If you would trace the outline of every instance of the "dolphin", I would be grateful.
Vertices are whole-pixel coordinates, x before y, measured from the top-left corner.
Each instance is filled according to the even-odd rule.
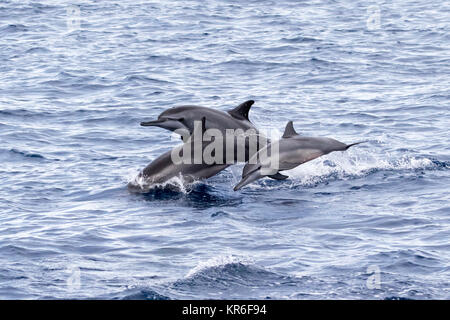
[[[150,163],[145,169],[141,171],[136,180],[128,184],[129,191],[148,192],[152,187],[163,184],[169,181],[170,179],[178,177],[182,179],[183,184],[205,179],[212,177],[229,166],[226,164],[218,165],[214,164],[210,165],[202,164],[174,164],[171,160],[171,150],[163,154]]]
[[[293,126],[293,122],[289,121],[286,126],[284,133],[281,139],[277,141],[278,145],[278,153],[275,146],[275,141],[269,144],[257,152],[248,162],[244,167],[241,180],[234,188],[235,192],[250,183],[266,176],[279,180],[283,180],[289,177],[282,174],[279,171],[290,170],[302,164],[334,151],[344,151],[353,146],[362,142],[353,143],[348,145],[331,138],[321,137],[307,137],[299,135],[295,130]]]
[[[205,146],[202,136],[206,130],[205,125],[206,120],[204,116],[201,121],[201,137],[195,135],[195,130],[186,142],[159,156],[140,172],[135,181],[129,183],[128,187],[130,191],[147,192],[153,187],[167,182],[171,179],[177,177],[181,178],[183,183],[191,183],[198,180],[206,179],[213,176],[228,167],[230,164],[207,164],[203,162],[196,164],[193,158],[189,155],[190,159],[190,163],[178,162],[174,161],[173,155],[183,155],[186,146],[189,145],[190,150],[194,148],[196,142],[201,141],[200,146],[203,150]]]
[[[205,129],[217,129],[221,132],[223,139],[223,150],[227,150],[223,154],[223,162],[230,164],[238,162],[246,162],[258,150],[267,144],[267,139],[263,136],[249,119],[249,111],[254,102],[253,100],[249,100],[226,112],[205,107],[197,106],[184,106],[174,107],[164,111],[159,115],[157,120],[149,121],[140,123],[141,126],[155,126],[179,133],[182,131],[188,132],[185,136],[192,134],[194,129],[194,123],[201,120],[202,118],[206,118]],[[226,142],[227,129],[236,130],[240,129],[248,134],[240,135],[245,139],[239,139],[238,136],[234,136],[232,142]],[[250,147],[250,140],[249,135],[260,137],[252,147]],[[245,154],[241,156],[238,151],[238,147],[244,147]],[[232,159],[225,154],[228,152],[233,152]]]
[[[141,126],[157,126],[172,131],[180,129],[187,129],[192,134],[194,127],[194,121],[200,121],[204,116],[207,120],[205,125],[206,129],[215,128],[223,130],[228,129],[257,129],[249,120],[249,111],[254,102],[253,100],[248,100],[235,108],[227,112],[199,106],[184,106],[174,107],[164,111],[159,115],[157,120],[149,121],[140,123]]]

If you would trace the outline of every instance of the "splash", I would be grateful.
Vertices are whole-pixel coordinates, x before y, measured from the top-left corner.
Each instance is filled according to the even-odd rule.
[[[191,182],[185,180],[182,175],[177,176],[173,177],[166,181],[161,183],[149,183],[145,177],[140,174],[136,175],[136,171],[128,172],[125,178],[127,182],[129,190],[135,192],[142,193],[146,193],[152,190],[160,190],[165,189],[179,192],[185,194],[189,194],[196,185],[202,182],[198,180]]]
[[[241,263],[242,264],[248,264],[253,263],[249,258],[245,258],[236,256],[232,254],[224,255],[214,257],[205,261],[201,261],[197,266],[193,268],[186,274],[185,279],[191,278],[192,277],[208,269],[214,268],[221,267],[228,265]]]
[[[432,169],[437,166],[431,159],[424,157],[419,157],[408,155],[403,155],[397,158],[388,153],[382,156],[376,153],[368,151],[353,150],[346,153],[342,153],[336,152],[304,164],[288,172],[291,177],[296,183],[300,182],[301,185],[314,185],[329,179],[329,177],[346,180],[362,177],[381,170],[392,171],[408,170],[427,169]]]

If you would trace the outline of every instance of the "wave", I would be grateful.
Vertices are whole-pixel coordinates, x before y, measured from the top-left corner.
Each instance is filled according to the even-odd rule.
[[[143,83],[163,84],[172,84],[172,82],[164,80],[153,78],[148,77],[141,75],[130,75],[125,78],[124,81],[128,82]]]
[[[28,54],[34,54],[47,53],[51,52],[48,48],[37,46],[39,47],[34,47],[29,49],[24,53]]]
[[[23,151],[13,148],[8,151],[14,154],[20,155],[27,158],[33,158],[46,159],[44,156],[38,153],[29,152],[27,151]]]
[[[216,187],[214,181],[199,180],[192,182],[185,182],[182,177],[175,177],[163,183],[158,184],[148,185],[142,177],[137,176],[128,180],[128,191],[137,196],[142,200],[147,201],[177,201],[177,205],[198,208],[200,209],[236,206],[240,204],[243,200],[237,195],[231,196]]]
[[[365,151],[357,150],[351,150],[344,153],[335,152],[303,164],[291,170],[285,172],[290,178],[291,183],[289,187],[303,186],[301,187],[315,186],[321,183],[337,180],[351,180],[372,175],[381,171],[389,171],[393,172],[402,171],[431,170],[440,170],[450,168],[450,162],[441,161],[423,156],[414,156],[406,154],[399,157],[392,156],[390,153],[378,154],[371,150]],[[165,191],[185,194],[189,194],[194,190],[196,186],[203,185],[210,180],[198,180],[193,182],[185,181],[182,176],[174,177],[164,183],[150,184],[140,175],[135,176],[135,171],[132,176],[130,175],[126,178],[130,192],[138,193],[161,192]],[[280,187],[279,183],[271,180],[264,179],[252,185],[256,186],[259,184],[271,188]],[[240,178],[241,171],[235,173],[234,167],[231,167],[229,171],[237,182]]]
[[[199,182],[194,182],[190,184],[185,181],[182,176],[176,176],[164,182],[160,183],[149,183],[142,174],[138,174],[138,175],[132,178],[128,177],[128,188],[130,192],[137,193],[146,193],[153,192],[164,191],[187,194],[191,190],[192,185]]]
[[[0,28],[0,34],[8,34],[18,32],[24,32],[28,31],[28,27],[24,25],[20,24],[11,24]]]
[[[288,38],[290,37],[281,38],[281,41],[291,43],[295,43],[314,42],[318,42],[321,40],[311,37],[300,36],[296,36]]]
[[[449,163],[425,157],[406,155],[395,158],[386,153],[384,156],[375,154],[369,150],[368,152],[354,151],[350,151],[346,154],[334,153],[328,155],[301,165],[296,168],[286,172],[290,177],[294,185],[309,186],[314,186],[320,183],[332,180],[350,180],[368,176],[381,171],[389,171],[393,172],[400,171],[431,170],[435,170],[444,169],[450,167]]]
[[[202,273],[206,273],[209,270],[225,268],[227,266],[245,265],[247,262],[247,264],[251,261],[247,258],[242,258],[232,255],[227,255],[221,256],[214,257],[206,261],[200,263],[195,267],[190,270],[185,277],[185,279],[192,278]]]
[[[421,273],[426,273],[426,266],[444,270],[443,265],[435,267],[436,259],[411,250],[401,251],[383,252],[371,257],[372,261],[381,267],[382,286],[377,292],[367,287],[367,279],[373,274],[366,271],[366,267],[356,266],[356,272],[349,272],[346,268],[333,267],[325,273],[301,271],[294,274],[285,274],[281,272],[270,270],[257,265],[251,259],[231,254],[217,256],[201,262],[180,279],[174,281],[159,283],[155,283],[150,287],[138,286],[112,296],[116,299],[140,299],[151,300],[184,299],[250,299],[335,299],[343,294],[348,297],[362,299],[422,299],[434,296],[433,290],[424,289],[420,287],[421,283],[407,275],[398,276],[399,269],[404,272],[405,262],[413,262],[406,265],[410,270],[419,268],[423,269]],[[392,273],[393,269],[397,271]]]
[[[112,299],[131,300],[170,300],[170,298],[166,296],[162,295],[155,291],[147,288],[138,288],[134,289],[130,289],[126,291],[119,296],[112,297],[114,298]]]
[[[238,299],[244,297],[254,299],[288,298],[287,291],[295,287],[300,287],[303,280],[292,276],[280,274],[266,269],[255,264],[248,258],[231,255],[221,255],[202,262],[188,272],[186,276],[172,283],[165,285],[168,295],[177,299],[221,299],[225,298],[230,299]]]

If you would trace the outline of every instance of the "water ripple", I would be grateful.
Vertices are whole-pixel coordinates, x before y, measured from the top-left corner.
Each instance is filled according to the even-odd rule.
[[[449,221],[450,149],[448,143],[450,84],[448,2],[434,3],[421,0],[372,3],[357,1],[317,1],[300,3],[284,0],[275,2],[241,1],[114,2],[85,1],[80,4],[2,1],[0,5],[0,193],[0,298],[9,299],[206,299],[216,298],[305,299],[449,299]],[[280,134],[290,119],[304,136],[329,136],[345,142],[368,141],[344,153],[336,152],[288,171],[289,180],[262,179],[239,192],[231,191],[242,173],[242,165],[231,166],[211,179],[191,185],[163,185],[144,194],[129,193],[126,185],[151,161],[177,144],[166,130],[138,126],[142,120],[155,118],[166,108],[182,105],[203,105],[226,111],[251,98],[256,101],[249,116],[258,128],[277,129]],[[374,270],[379,270],[381,285],[372,289],[367,283]],[[379,21],[370,16],[378,8],[381,16]]]

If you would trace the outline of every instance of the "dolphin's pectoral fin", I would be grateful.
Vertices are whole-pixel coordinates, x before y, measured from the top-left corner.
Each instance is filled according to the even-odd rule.
[[[261,175],[259,171],[254,171],[249,174],[245,176],[243,176],[241,180],[233,189],[235,191],[239,190],[240,189],[244,186],[249,184],[265,176],[263,175]]]
[[[278,173],[277,173],[273,175],[267,176],[270,178],[277,180],[284,180],[288,178],[289,178],[289,176],[281,174],[279,171]]]
[[[249,121],[249,120],[248,116],[250,108],[254,103],[254,101],[253,100],[249,100],[241,104],[232,110],[228,111],[229,114],[233,117],[241,120],[245,120]]]
[[[283,138],[287,138],[299,135],[295,130],[293,126],[293,122],[291,121],[289,121],[286,126],[285,129],[284,133],[282,137]]]

